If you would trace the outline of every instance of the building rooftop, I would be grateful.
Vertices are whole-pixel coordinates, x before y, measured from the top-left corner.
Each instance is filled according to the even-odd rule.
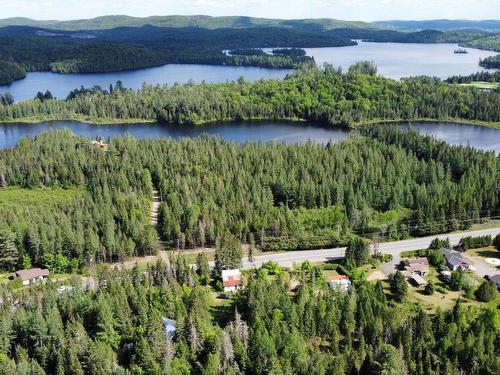
[[[162,322],[165,332],[166,335],[171,339],[175,336],[176,332],[176,326],[175,328],[176,323],[175,320],[170,319],[165,317],[162,317]]]
[[[241,285],[241,277],[240,270],[238,269],[235,269],[231,270],[223,270],[222,273],[222,279],[224,287],[238,286]]]
[[[415,273],[414,272],[411,276],[412,279],[419,285],[426,285],[427,283],[421,276]]]
[[[46,277],[50,274],[48,269],[34,268],[32,269],[25,269],[13,272],[11,275],[12,278],[18,278],[22,280],[23,281],[30,280],[39,277]]]
[[[404,261],[410,266],[417,265],[423,266],[429,266],[429,264],[427,258],[423,257],[418,257],[420,258],[409,258]]]
[[[458,266],[462,264],[468,264],[466,260],[465,260],[460,252],[454,250],[443,248],[442,251],[443,254],[447,260],[448,263],[452,266]]]
[[[343,275],[332,275],[328,277],[329,282],[330,281],[337,282],[346,281],[350,281],[348,277],[349,276]]]

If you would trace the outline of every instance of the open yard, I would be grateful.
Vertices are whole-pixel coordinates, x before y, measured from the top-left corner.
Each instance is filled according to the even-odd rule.
[[[464,84],[460,84],[464,86],[469,86],[478,88],[483,89],[489,89],[493,90],[499,87],[500,85],[500,83],[496,82],[490,82],[478,81]]]
[[[477,249],[472,249],[466,252],[476,260],[480,262],[484,263],[493,268],[500,270],[500,251],[496,250],[493,246]]]

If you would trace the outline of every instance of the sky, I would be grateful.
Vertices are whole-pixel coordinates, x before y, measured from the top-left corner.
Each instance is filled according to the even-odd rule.
[[[122,14],[140,17],[155,15],[185,15],[200,14],[216,16],[231,15],[239,15],[272,18],[333,18],[347,20],[373,21],[378,20],[411,19],[417,20],[430,19],[500,19],[500,0],[1,0],[0,18],[17,17],[27,17],[41,20],[48,19],[68,20],[72,19],[91,18],[104,15]]]

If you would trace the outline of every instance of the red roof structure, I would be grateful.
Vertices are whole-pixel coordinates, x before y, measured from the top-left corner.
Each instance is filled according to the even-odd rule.
[[[241,284],[241,280],[240,279],[236,279],[232,277],[229,277],[227,280],[223,281],[223,283],[224,287],[237,286],[239,286]]]
[[[348,276],[344,275],[332,275],[327,278],[331,281],[336,281],[349,280]]]

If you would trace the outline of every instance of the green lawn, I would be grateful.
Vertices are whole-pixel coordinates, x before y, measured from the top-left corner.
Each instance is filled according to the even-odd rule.
[[[483,89],[491,89],[493,90],[499,87],[500,85],[500,83],[496,82],[474,81],[476,82],[467,83],[465,84],[461,84],[459,85],[465,86],[469,86],[478,88]]]
[[[232,318],[234,311],[234,302],[233,298],[223,298],[223,293],[218,292],[212,289],[209,292],[209,309],[213,319],[215,321],[223,326],[225,326]],[[227,294],[232,296],[231,292]]]
[[[468,254],[475,257],[482,258],[493,258],[500,259],[500,251],[496,250],[493,246],[488,246],[490,247],[486,247],[477,249],[471,249],[466,252]]]
[[[0,188],[0,212],[4,211],[5,212],[12,210],[23,210],[26,208],[34,209],[46,207],[52,207],[58,204],[70,201],[83,194],[83,190],[79,189],[46,188],[27,189],[16,187],[9,187],[7,188]]]

